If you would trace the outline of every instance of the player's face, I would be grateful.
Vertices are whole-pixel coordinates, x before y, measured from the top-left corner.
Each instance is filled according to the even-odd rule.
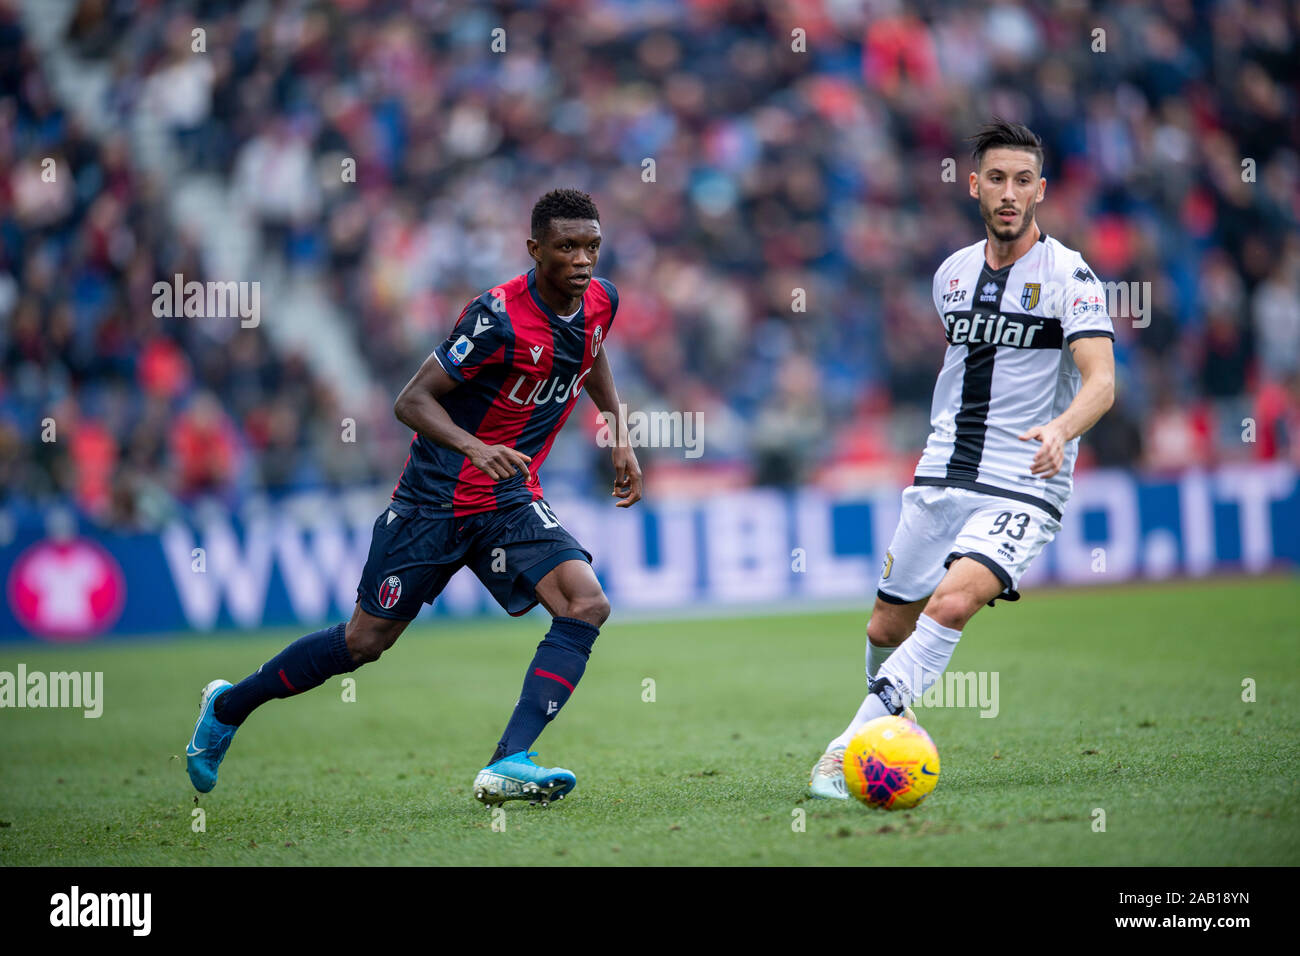
[[[538,265],[538,280],[561,294],[574,298],[581,298],[592,281],[602,239],[600,222],[589,219],[554,219],[546,236],[540,240],[528,239],[529,253]]]
[[[1024,235],[1033,223],[1037,203],[1043,199],[1046,180],[1041,177],[1036,157],[1033,153],[1011,148],[990,149],[982,156],[979,172],[970,174],[970,195],[979,201],[981,215],[991,235],[1004,242],[1013,241]]]

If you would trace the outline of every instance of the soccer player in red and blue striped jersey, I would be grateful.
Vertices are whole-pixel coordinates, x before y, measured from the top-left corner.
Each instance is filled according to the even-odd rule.
[[[613,451],[617,507],[629,507],[642,497],[641,471],[618,414],[619,400],[604,347],[619,305],[614,284],[594,276],[602,239],[598,211],[588,194],[563,188],[546,194],[534,206],[527,247],[534,269],[480,295],[465,306],[446,340],[433,352],[396,399],[395,416],[413,430],[410,451],[387,507],[377,520],[352,619],[299,639],[237,685],[215,680],[204,689],[199,720],[187,751],[189,774],[198,791],[209,792],[234,732],[253,709],[270,699],[292,696],[375,659],[392,646],[423,603],[431,603],[458,569],[469,566],[509,614],[520,615],[541,603],[553,620],[526,673],[522,692],[490,762],[475,776],[474,796],[488,804],[516,798],[544,802],[566,795],[577,782],[571,771],[534,765],[529,748],[573,693],[610,606],[585,551],[563,527],[544,497],[537,473],[584,388],[619,433]]]

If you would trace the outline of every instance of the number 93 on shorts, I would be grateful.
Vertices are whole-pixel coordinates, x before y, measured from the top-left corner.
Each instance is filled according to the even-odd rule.
[[[950,564],[962,556],[984,563],[1004,585],[1003,600],[1018,600],[1018,582],[1033,560],[1061,528],[1058,520],[1039,507],[1012,499],[959,488],[936,486],[911,486],[904,490],[899,522],[885,558],[878,584],[878,595],[887,602],[903,604],[923,599],[936,589]]]

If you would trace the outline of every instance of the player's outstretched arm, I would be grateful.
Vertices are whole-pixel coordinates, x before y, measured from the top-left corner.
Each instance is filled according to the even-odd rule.
[[[1062,467],[1065,444],[1081,435],[1094,425],[1113,404],[1115,370],[1112,340],[1104,336],[1079,338],[1070,344],[1071,354],[1081,374],[1082,384],[1073,401],[1060,416],[1045,425],[1033,427],[1019,437],[1021,441],[1038,440],[1042,444],[1032,461],[1031,472],[1035,477],[1051,479]]]
[[[588,393],[616,437],[612,452],[615,475],[613,496],[623,499],[615,507],[630,507],[642,498],[643,488],[642,473],[635,453],[628,440],[626,422],[621,414],[616,388],[606,354],[603,347],[595,359],[586,385]]]
[[[459,384],[444,370],[436,355],[431,354],[398,396],[394,405],[394,414],[398,420],[428,440],[466,456],[474,466],[496,480],[506,479],[519,472],[527,472],[531,457],[505,445],[487,445],[454,423],[439,400]]]

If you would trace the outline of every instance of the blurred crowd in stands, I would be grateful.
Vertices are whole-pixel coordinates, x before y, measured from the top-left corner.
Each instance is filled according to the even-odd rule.
[[[108,67],[103,133],[91,134],[56,94],[14,0],[0,2],[0,504],[72,500],[102,523],[144,528],[205,494],[233,502],[250,491],[396,480],[410,436],[385,408],[359,415],[304,355],[280,349],[267,331],[276,303],[262,302],[262,323],[155,317],[151,285],[176,273],[207,279],[201,236],[172,225],[166,189],[133,160],[132,115],[152,109],[165,125],[182,175],[219,177],[257,221],[263,257],[320,281],[336,304],[380,393],[394,396],[476,294],[530,267],[523,244],[532,202],[553,186],[580,186],[597,200],[607,241],[597,271],[617,283],[622,304],[608,345],[623,398],[632,408],[703,412],[705,457],[687,461],[679,448],[642,451],[651,496],[757,484],[848,489],[907,478],[927,435],[930,396],[945,344],[931,298],[932,271],[949,253],[984,236],[965,182],[971,164],[964,138],[994,113],[1027,123],[1044,137],[1048,186],[1039,225],[1084,255],[1102,280],[1138,284],[1127,313],[1116,314],[1117,406],[1085,440],[1080,468],[1122,466],[1162,473],[1232,461],[1300,458],[1300,7],[1282,0],[996,3],[823,0],[611,0],[474,3],[344,0],[334,3],[80,0],[57,42],[74,57]],[[607,453],[593,446],[594,409],[581,410],[542,476],[584,490],[609,482]],[[341,419],[365,421],[354,444],[340,441]],[[205,30],[205,51],[194,52],[193,29]]]

